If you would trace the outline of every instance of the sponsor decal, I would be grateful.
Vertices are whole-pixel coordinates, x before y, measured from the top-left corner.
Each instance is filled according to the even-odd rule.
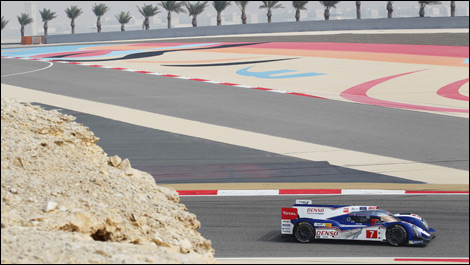
[[[354,229],[345,231],[341,233],[342,237],[342,238],[351,239],[357,239],[362,232],[363,229],[359,228],[360,229]]]
[[[291,227],[291,224],[282,224],[283,227]]]
[[[366,230],[366,238],[368,238],[377,239],[378,237],[378,231],[376,230]]]
[[[282,219],[292,220],[297,219],[298,213],[296,208],[282,208]]]
[[[421,240],[411,241],[410,239],[409,243],[410,245],[413,244],[421,244],[425,242]]]
[[[349,212],[349,208],[344,208],[343,211],[343,213],[348,213]]]
[[[321,227],[330,227],[333,225],[330,223],[314,223],[314,226]]]
[[[312,201],[310,200],[296,200],[296,204],[312,204]]]
[[[369,205],[368,210],[376,210],[379,208],[376,206],[370,206]]]
[[[307,208],[307,214],[313,214],[320,213],[324,213],[325,209],[323,208]]]
[[[420,216],[415,214],[411,214],[411,216],[421,219],[421,217]]]
[[[318,236],[330,236],[335,237],[333,236],[338,236],[339,232],[337,231],[332,231],[324,230],[322,231],[317,231],[316,234]]]
[[[361,208],[359,210],[363,211],[367,210],[367,207],[360,207]]]

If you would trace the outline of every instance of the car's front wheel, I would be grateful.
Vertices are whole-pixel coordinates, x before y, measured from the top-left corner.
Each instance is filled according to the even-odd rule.
[[[315,239],[315,229],[313,225],[307,222],[299,222],[294,228],[294,235],[297,240],[302,243],[306,243],[310,242]]]
[[[406,229],[401,225],[396,224],[389,227],[386,232],[386,239],[389,244],[393,246],[401,246],[406,244],[408,239],[408,233]]]

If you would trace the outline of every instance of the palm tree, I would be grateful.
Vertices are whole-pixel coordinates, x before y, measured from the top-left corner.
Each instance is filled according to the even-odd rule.
[[[8,20],[5,20],[3,16],[1,18],[1,29],[2,31],[4,27],[8,24]]]
[[[356,1],[356,9],[357,19],[361,19],[361,1]]]
[[[193,27],[197,27],[197,16],[202,13],[207,6],[208,1],[205,1],[201,3],[199,0],[197,3],[193,4],[189,2],[185,2],[185,5],[188,11],[189,15],[189,16],[193,16],[192,23]]]
[[[71,33],[74,34],[75,32],[75,19],[83,13],[82,9],[77,7],[78,6],[74,5],[69,8],[68,7],[65,11],[68,18],[71,19]]]
[[[455,1],[450,1],[451,13],[451,17],[455,17],[455,13],[456,9]]]
[[[330,14],[330,9],[332,8],[336,8],[336,4],[337,4],[341,1],[318,1],[325,7],[325,11],[324,14],[325,20],[329,20]]]
[[[388,18],[392,18],[393,14],[393,2],[395,1],[387,1],[386,0],[387,4],[386,8],[388,13]]]
[[[262,9],[266,8],[267,9],[267,13],[268,23],[271,23],[272,11],[272,9],[285,8],[281,5],[283,4],[279,4],[280,1],[261,1],[264,3],[258,8]]]
[[[137,6],[139,13],[141,13],[144,17],[144,24],[145,30],[148,30],[150,28],[150,24],[149,17],[152,17],[160,12],[159,10],[158,12],[158,6],[153,7],[153,4],[147,5],[145,3],[141,10],[141,8]]]
[[[160,4],[164,9],[168,11],[167,19],[168,21],[168,28],[171,28],[171,13],[174,12],[178,14],[178,13],[183,12],[184,14],[185,10],[182,7],[184,3],[185,2],[171,1],[161,1],[161,4]]]
[[[109,7],[103,3],[98,4],[98,6],[95,2],[95,4],[92,8],[93,13],[97,16],[97,32],[101,32],[102,26],[101,22],[101,18],[108,10],[109,12]]]
[[[227,7],[231,5],[231,1],[212,1],[212,4],[217,13],[217,26],[218,26],[222,25],[222,21],[221,14]]]
[[[425,13],[425,7],[428,5],[434,5],[441,4],[441,2],[439,1],[418,1],[420,6],[419,15],[420,17],[424,17]]]
[[[302,10],[306,10],[308,9],[304,6],[310,1],[292,1],[292,4],[296,11],[295,17],[297,22],[300,21],[300,11]]]
[[[242,21],[243,24],[247,24],[246,8],[247,4],[251,1],[235,1],[235,2],[239,7],[241,9],[242,13],[241,17]]]
[[[56,14],[56,12],[53,12],[49,9],[45,9],[45,8],[41,11],[39,11],[43,22],[44,22],[43,29],[44,27],[44,35],[47,36],[48,32],[48,22],[53,19],[57,17]]]
[[[29,15],[25,13],[21,13],[21,15],[19,16],[17,16],[18,21],[21,26],[20,33],[21,31],[21,37],[25,36],[24,35],[24,27],[29,24],[33,22],[33,19],[29,17]]]
[[[121,25],[121,31],[125,31],[125,29],[124,25],[128,23],[129,23],[132,18],[129,11],[126,13],[123,11],[121,11],[121,13],[117,15],[116,16],[116,17],[118,21]]]

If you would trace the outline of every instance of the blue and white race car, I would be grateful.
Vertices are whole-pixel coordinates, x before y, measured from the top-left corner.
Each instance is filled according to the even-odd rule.
[[[291,208],[282,208],[281,235],[293,235],[299,242],[306,243],[310,242],[316,239],[331,239],[376,241],[387,242],[393,246],[399,246],[409,244],[413,244],[424,245],[430,242],[435,236],[430,233],[435,232],[435,230],[429,227],[427,222],[421,217],[415,214],[407,213],[393,214],[384,210],[379,210],[377,206],[326,205],[320,205],[312,204],[312,200],[296,200],[296,204]]]

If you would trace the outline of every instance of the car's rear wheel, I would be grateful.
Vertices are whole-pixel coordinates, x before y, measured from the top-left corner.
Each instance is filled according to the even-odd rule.
[[[315,230],[314,226],[307,222],[299,222],[294,228],[294,235],[297,240],[302,243],[306,243],[310,242],[315,239]]]
[[[406,229],[401,225],[396,224],[389,227],[386,232],[386,238],[388,243],[393,246],[401,246],[406,244],[408,239],[408,233]]]

